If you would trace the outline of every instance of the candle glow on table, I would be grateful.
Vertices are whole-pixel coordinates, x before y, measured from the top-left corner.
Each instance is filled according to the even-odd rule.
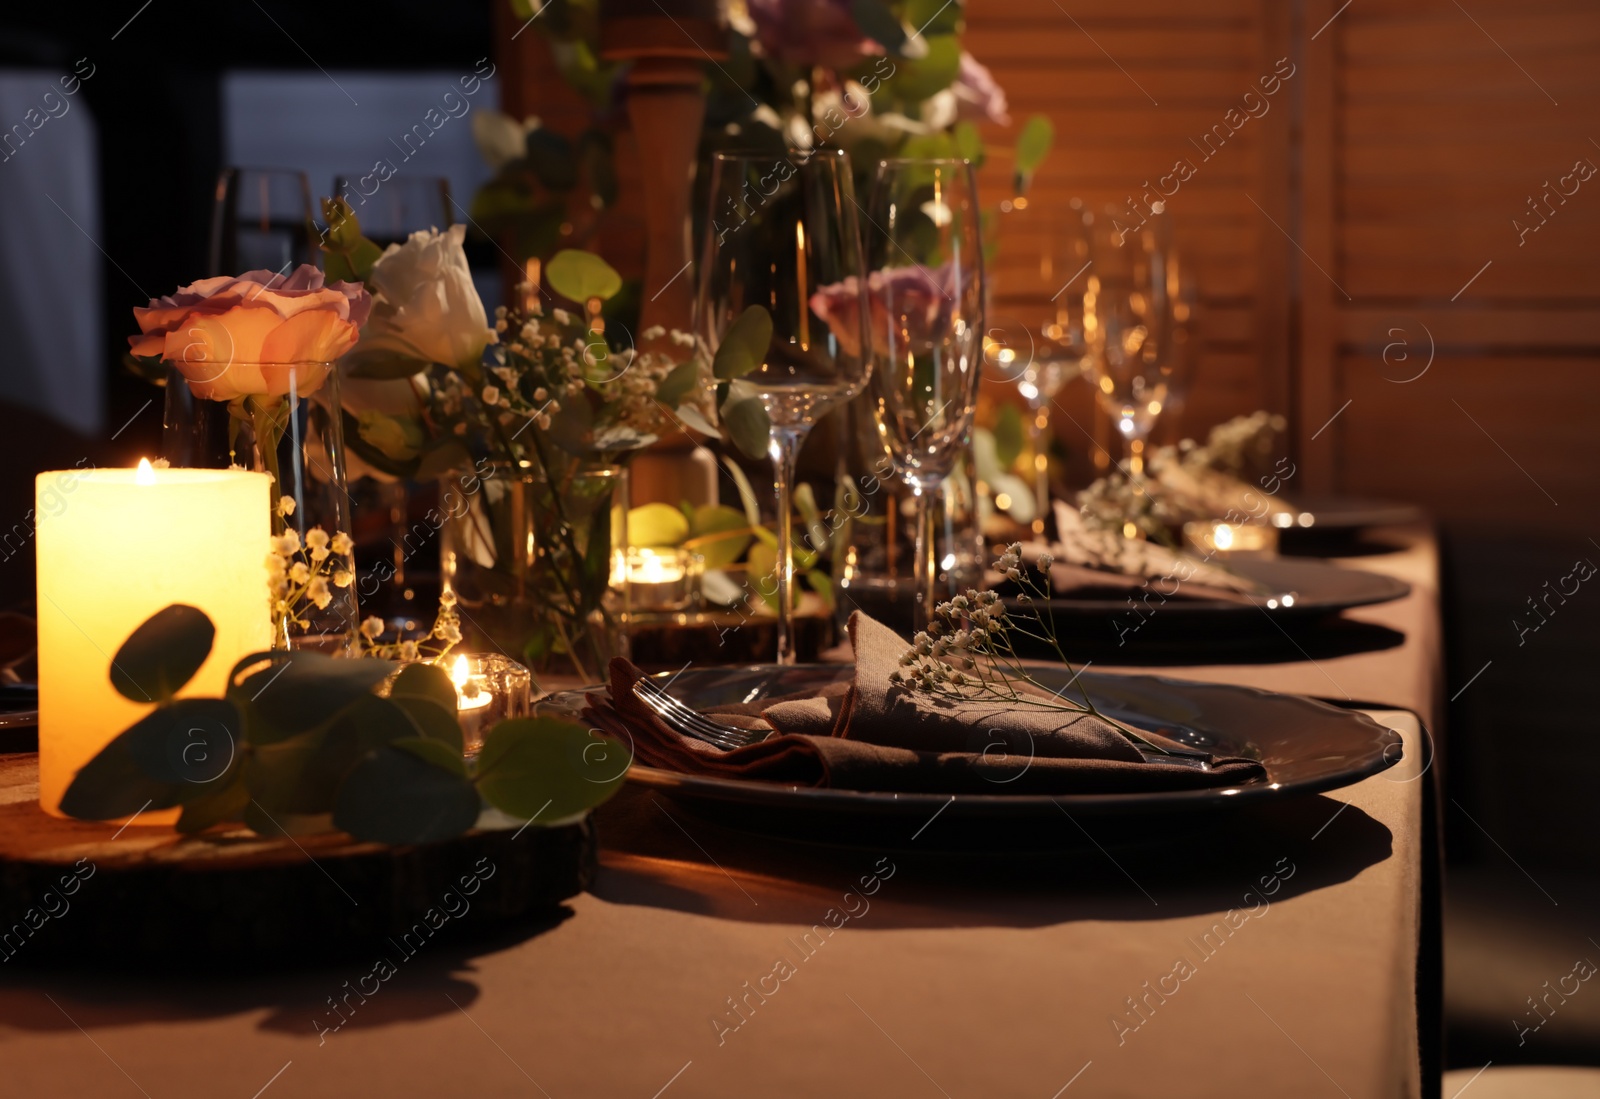
[[[531,708],[532,678],[528,668],[500,654],[462,654],[453,658],[445,657],[457,697],[457,717],[462,730],[464,751],[470,758],[481,750],[484,736],[490,728],[507,718],[526,716]]]
[[[197,607],[211,619],[216,631],[210,656],[178,696],[222,696],[228,672],[242,656],[272,647],[265,559],[271,532],[268,475],[238,470],[154,469],[144,460],[137,469],[103,469],[44,472],[36,477],[40,805],[57,816],[61,798],[76,773],[121,731],[150,712],[151,706],[127,700],[113,688],[109,674],[111,659],[129,635],[150,616],[176,602]],[[179,810],[140,814],[140,824],[171,823]]]
[[[1191,522],[1184,524],[1183,532],[1185,541],[1189,550],[1206,558],[1241,559],[1275,558],[1278,550],[1278,531],[1273,527],[1257,524],[1243,524],[1215,521],[1211,522]]]
[[[636,610],[678,610],[688,605],[691,596],[690,579],[690,554],[677,547],[632,547],[627,552],[624,576],[629,587],[630,606]],[[621,582],[614,566],[613,585]]]

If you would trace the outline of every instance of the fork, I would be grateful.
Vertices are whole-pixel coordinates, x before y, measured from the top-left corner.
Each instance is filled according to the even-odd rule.
[[[652,710],[668,726],[679,733],[710,744],[725,751],[741,748],[765,739],[771,735],[770,731],[742,729],[716,722],[699,713],[668,693],[649,678],[641,678],[634,683],[632,690],[636,698]]]

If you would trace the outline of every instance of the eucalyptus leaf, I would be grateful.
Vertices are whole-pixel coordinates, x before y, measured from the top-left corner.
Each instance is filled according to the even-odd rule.
[[[957,154],[968,160],[976,167],[981,167],[984,159],[984,149],[981,137],[975,124],[970,121],[962,121],[957,124],[952,134]]]
[[[414,476],[416,480],[423,481],[435,480],[454,471],[473,468],[473,459],[466,447],[456,438],[444,438],[429,444],[419,455]]]
[[[713,376],[720,381],[731,381],[755,370],[763,363],[769,351],[773,328],[772,317],[765,307],[759,304],[753,304],[745,309],[725,332],[713,358]]]
[[[724,464],[738,492],[748,525],[754,528],[760,527],[761,521],[758,500],[746,474],[730,457],[724,455]]]
[[[564,249],[553,256],[545,266],[546,279],[556,292],[576,302],[583,303],[592,298],[609,299],[622,288],[622,277],[604,260],[591,253],[575,249]]]
[[[1042,115],[1033,115],[1026,122],[1018,138],[1015,154],[1015,189],[1020,193],[1026,189],[1036,171],[1050,151],[1054,140],[1054,128],[1049,118]]]
[[[413,663],[404,667],[395,678],[391,686],[389,697],[396,701],[404,697],[414,697],[432,702],[449,713],[454,714],[457,706],[457,693],[451,678],[439,666],[423,663]]]
[[[955,34],[926,34],[920,37],[927,45],[927,52],[919,58],[905,58],[897,61],[895,74],[883,83],[891,97],[907,103],[920,103],[949,87],[955,80],[959,72],[960,42]]]
[[[827,610],[831,613],[834,609],[835,601],[832,579],[828,574],[818,569],[811,569],[804,573],[808,585],[819,596]]]
[[[661,404],[674,409],[699,387],[701,373],[699,360],[691,359],[678,365],[658,384],[656,398]]]
[[[619,741],[597,735],[583,725],[550,717],[508,719],[491,729],[478,760],[478,789],[489,804],[520,819],[553,822],[573,817],[607,801],[622,783],[631,757]]]
[[[1015,405],[1004,404],[996,419],[993,431],[996,459],[1003,470],[1011,470],[1020,456],[1023,448],[1025,431],[1020,411]]]
[[[722,505],[703,505],[694,509],[690,519],[691,539],[684,545],[700,556],[706,569],[721,569],[737,561],[752,539],[745,516],[738,510]]]
[[[665,503],[653,502],[629,509],[627,520],[627,539],[629,546],[676,547],[686,541],[690,534],[690,522],[681,511]]]
[[[393,844],[421,843],[452,837],[473,827],[482,808],[478,793],[465,778],[441,767],[412,751],[389,745],[369,753],[346,778],[339,791],[333,813],[333,825],[359,840]]]
[[[433,700],[411,696],[391,697],[391,701],[404,710],[422,733],[423,738],[443,746],[458,757],[462,756],[464,741],[453,696],[450,708],[446,709]]]
[[[679,406],[674,410],[674,414],[681,423],[688,428],[703,435],[715,437],[720,434],[719,429],[706,418],[696,406],[684,404]]]
[[[965,6],[963,0],[906,0],[902,15],[906,23],[924,35],[947,35],[957,32]]]
[[[467,772],[460,748],[453,749],[436,739],[428,738],[402,738],[391,742],[391,747],[408,752],[430,764],[465,779]]]
[[[203,797],[211,781],[226,773],[238,740],[238,717],[231,703],[217,699],[184,699],[156,709],[122,732],[80,770],[65,791],[60,808],[63,813],[81,819],[106,820],[129,816],[142,810],[160,810]]]
[[[212,784],[198,797],[184,803],[176,828],[180,834],[189,835],[198,833],[218,824],[241,821],[251,798],[240,772],[236,770],[225,779]]]
[[[113,656],[110,669],[111,683],[118,693],[134,702],[154,703],[168,700],[191,679],[209,656],[215,636],[214,626],[202,610],[185,604],[172,604],[157,612],[136,628]]]
[[[391,662],[373,659],[342,659],[311,651],[301,650],[274,654],[271,665],[253,673],[228,693],[242,706],[248,706],[254,719],[247,723],[248,738],[257,743],[269,743],[323,724],[348,705],[365,696],[395,669]]]
[[[760,458],[767,454],[771,437],[771,423],[765,406],[756,395],[739,396],[736,390],[722,407],[721,417],[729,437],[743,453],[752,458]]]

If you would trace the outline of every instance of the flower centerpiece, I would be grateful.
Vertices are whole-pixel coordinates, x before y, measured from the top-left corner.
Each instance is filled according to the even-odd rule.
[[[597,256],[573,250],[556,254],[543,270],[550,289],[575,307],[545,306],[542,286],[517,286],[517,304],[496,310],[493,326],[469,279],[461,227],[419,233],[381,252],[361,235],[359,223],[341,199],[327,203],[329,268],[363,281],[374,296],[372,319],[341,367],[350,394],[343,415],[352,452],[370,467],[396,477],[440,481],[438,520],[447,605],[474,642],[523,656],[535,669],[563,668],[593,678],[624,648],[625,599],[613,580],[625,551],[626,465],[630,456],[688,418],[714,432],[717,414],[707,368],[685,334],[645,331],[640,338],[664,350],[636,351],[623,328],[608,331],[601,307],[621,289],[621,277]]]
[[[281,647],[297,641],[342,649],[352,634],[356,615],[349,541],[340,532],[348,528],[335,362],[356,345],[373,303],[359,281],[328,280],[316,268],[304,264],[288,275],[263,270],[201,280],[133,311],[141,333],[130,338],[131,355],[149,370],[167,368],[167,450],[187,465],[240,466],[268,473],[274,480],[272,528],[277,545],[268,560],[273,576],[275,636]]]

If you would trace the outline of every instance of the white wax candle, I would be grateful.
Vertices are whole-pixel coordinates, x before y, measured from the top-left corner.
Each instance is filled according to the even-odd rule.
[[[126,699],[113,688],[109,675],[112,656],[140,623],[172,603],[185,603],[204,611],[217,630],[209,658],[179,696],[222,696],[228,672],[243,655],[272,648],[266,564],[270,532],[269,476],[240,470],[151,469],[143,463],[140,469],[45,472],[36,478],[40,787],[40,806],[57,816],[63,794],[78,770],[127,727],[152,709]],[[176,810],[140,815],[138,823],[165,823],[176,819]]]

